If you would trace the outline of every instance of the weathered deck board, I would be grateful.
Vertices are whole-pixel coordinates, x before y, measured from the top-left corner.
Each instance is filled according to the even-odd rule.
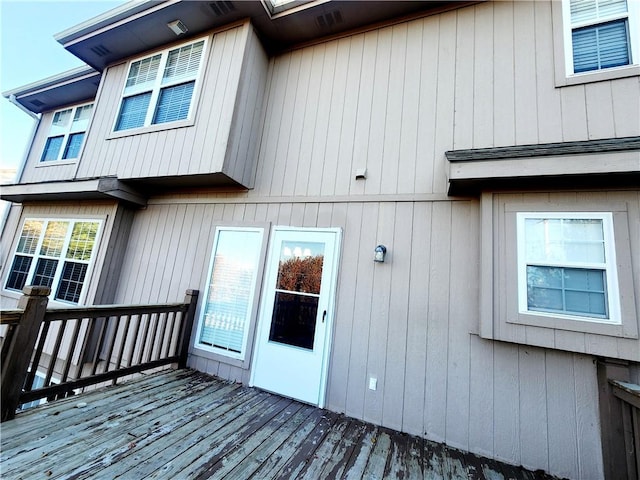
[[[411,479],[545,479],[549,477],[445,447],[426,440],[369,424],[258,390],[219,380],[197,372],[183,370],[156,373],[122,384],[97,390],[17,414],[16,420],[3,423],[0,466],[3,478],[22,479],[41,478],[206,479],[210,478],[245,479],[338,479],[384,478]],[[83,408],[76,408],[80,402],[87,403]]]

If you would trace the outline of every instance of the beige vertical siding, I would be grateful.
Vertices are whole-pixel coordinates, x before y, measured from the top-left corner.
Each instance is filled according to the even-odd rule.
[[[231,223],[342,227],[343,240],[327,395],[327,408],[513,463],[571,478],[598,478],[602,471],[595,367],[591,356],[483,340],[478,336],[480,247],[479,202],[446,198],[445,150],[638,135],[638,106],[627,100],[640,92],[637,78],[557,89],[554,84],[551,6],[546,2],[488,2],[315,45],[270,58],[267,77],[263,65],[255,71],[256,84],[264,81],[265,103],[254,189],[242,194],[203,193],[152,198],[147,209],[136,213],[116,298],[117,302],[178,301],[188,287],[203,290],[216,225]],[[226,378],[246,382],[250,373],[232,364],[192,355],[191,366]],[[240,105],[232,124],[243,131],[261,122]],[[373,248],[381,242],[389,247],[389,261],[381,265],[372,261]],[[367,180],[355,180],[355,170],[367,167]],[[377,391],[367,389],[370,376],[378,379]],[[555,340],[561,346],[572,340],[560,333]],[[591,335],[589,342],[603,341]]]
[[[572,478],[598,478],[602,473],[595,365],[591,356],[484,340],[479,337],[480,217],[478,200],[446,198],[446,150],[640,135],[640,105],[628,99],[640,97],[638,77],[556,89],[554,83],[551,2],[487,2],[294,50],[267,60],[247,25],[214,35],[195,126],[105,141],[112,126],[127,65],[108,68],[78,176],[117,174],[120,178],[209,172],[223,166],[245,182],[255,182],[254,190],[237,194],[197,193],[151,198],[147,208],[135,212],[114,300],[119,303],[180,301],[188,288],[204,289],[216,225],[231,223],[342,227],[343,237],[326,404],[330,409],[495,458]],[[246,382],[250,372],[231,364],[192,355],[189,365],[224,378]],[[389,248],[389,260],[382,265],[372,262],[373,248],[381,242]],[[631,232],[634,251],[639,251],[640,232]],[[367,180],[355,180],[356,169],[367,168]],[[378,379],[377,391],[367,389],[370,376]],[[594,343],[606,341],[593,334],[584,340]],[[559,346],[572,340],[558,336]]]
[[[421,193],[445,193],[446,150],[543,143],[640,135],[640,103],[627,100],[640,97],[640,81],[637,77],[559,88],[554,84],[551,2],[489,2],[304,48],[272,59],[265,126],[254,195],[319,195]],[[366,166],[368,173],[366,182],[355,181],[355,170]]]
[[[247,40],[235,107],[233,111],[233,118],[228,141],[229,145],[223,171],[246,187],[253,187],[256,169],[257,153],[262,130],[263,108],[268,70],[268,59],[252,27],[247,25],[248,32]]]
[[[595,366],[589,356],[482,340],[478,336],[479,203],[475,201],[358,201],[280,202],[266,197],[245,203],[242,196],[181,196],[158,198],[136,215],[115,300],[120,303],[179,301],[187,288],[204,289],[216,225],[239,222],[250,224],[269,222],[275,225],[342,227],[344,233],[326,406],[349,415],[534,469],[541,468],[569,478],[589,478],[590,473],[603,471],[600,450]],[[249,372],[231,364],[192,355],[190,363],[193,367],[236,381],[248,381]],[[372,261],[373,248],[380,242],[389,248],[388,261],[378,265]],[[368,377],[378,378],[378,390],[368,390]]]
[[[97,100],[94,121],[77,174],[78,178],[115,175],[120,179],[174,175],[187,175],[225,171],[225,167],[235,175],[244,176],[243,166],[236,165],[240,156],[245,160],[241,147],[256,141],[248,139],[260,129],[256,117],[249,114],[262,102],[261,90],[266,67],[259,64],[261,49],[249,24],[245,24],[213,34],[208,45],[208,54],[194,114],[195,122],[192,126],[157,131],[110,138],[120,102],[120,98],[128,63],[110,66],[103,75],[103,84]],[[238,97],[239,85],[244,85],[243,98]],[[243,62],[251,67],[242,73]],[[234,143],[228,149],[231,134]],[[251,58],[244,58],[247,50]]]
[[[51,113],[44,115],[24,177],[25,182],[114,175],[122,178],[223,172],[251,187],[257,154],[255,142],[261,141],[256,186],[257,194],[290,195],[376,194],[445,192],[446,187],[444,150],[631,136],[640,133],[640,105],[627,99],[640,97],[640,81],[637,77],[559,88],[554,85],[552,2],[525,1],[517,2],[488,2],[304,48],[271,59],[272,74],[266,79],[266,56],[249,24],[213,34],[194,126],[110,139],[127,67],[125,63],[106,69],[80,165],[63,165],[36,168],[47,134]],[[354,182],[355,168],[368,167],[368,182]],[[265,126],[262,128],[263,89],[267,92]]]

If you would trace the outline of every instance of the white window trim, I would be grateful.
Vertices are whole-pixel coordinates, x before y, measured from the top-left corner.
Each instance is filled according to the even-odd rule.
[[[194,349],[212,354],[214,359],[223,359],[227,363],[235,363],[239,366],[246,366],[250,360],[250,342],[255,328],[260,290],[263,274],[266,252],[266,245],[268,238],[268,226],[240,226],[227,225],[216,227],[209,265],[204,283],[205,296],[200,309],[194,342]],[[224,231],[247,232],[255,232],[260,233],[260,250],[256,267],[252,281],[252,289],[248,303],[249,307],[245,320],[241,352],[239,353],[201,343],[200,338],[204,324],[206,297],[210,283],[215,261],[215,255],[220,237],[219,233]]]
[[[629,27],[631,58],[629,65],[578,73],[573,73],[573,56],[572,33],[569,0],[563,0],[559,2],[552,2],[555,45],[555,82],[558,87],[588,83],[640,75],[640,1],[634,0],[627,0],[628,9],[627,14],[602,20],[585,23],[584,26],[601,23],[618,18],[629,18]]]
[[[481,196],[480,317],[479,333],[481,338],[593,355],[599,355],[640,362],[639,335],[640,327],[637,307],[638,295],[635,279],[639,266],[637,262],[638,246],[632,234],[640,229],[640,208],[635,192],[619,192],[610,199],[588,193],[584,196],[555,192],[542,192],[525,195],[511,193],[483,192]],[[518,287],[517,216],[520,212],[549,212],[556,213],[571,212],[572,215],[591,212],[611,214],[614,232],[617,278],[622,324],[602,323],[528,313],[524,314],[519,311]]]
[[[524,314],[545,317],[618,325],[622,324],[619,297],[618,278],[616,266],[615,245],[612,214],[608,212],[518,212],[516,216],[517,220],[517,241],[518,297],[519,313]],[[570,219],[594,219],[602,221],[604,238],[605,258],[604,266],[606,282],[606,295],[608,318],[601,318],[568,313],[564,314],[556,312],[546,312],[528,309],[527,296],[527,275],[526,270],[527,264],[525,256],[525,231],[524,226],[525,220],[531,218]],[[586,264],[574,264],[564,263],[559,266],[580,267],[587,268],[595,266]],[[595,268],[603,268],[599,263]]]
[[[46,229],[47,222],[52,222],[59,221],[72,223],[79,222],[98,222],[98,227],[90,261],[81,261],[75,260],[79,263],[87,263],[87,269],[82,289],[77,303],[70,302],[55,298],[65,259],[61,253],[60,259],[52,284],[51,291],[49,295],[49,304],[67,305],[83,305],[86,299],[88,288],[98,254],[100,244],[105,221],[103,218],[89,217],[58,217],[36,216],[25,216],[20,223],[20,227],[16,232],[13,247],[10,255],[7,260],[5,273],[2,279],[2,293],[12,297],[20,298],[21,292],[6,287],[9,277],[11,273],[14,260],[16,255],[30,255],[34,259],[47,257],[39,254]],[[43,221],[45,224],[37,245],[35,254],[20,254],[17,250],[21,235],[26,221]],[[27,279],[32,279],[35,272],[37,261],[32,261],[28,272]],[[63,252],[66,252],[73,229],[69,228],[65,237]],[[30,285],[28,280],[25,285]]]
[[[95,105],[90,116],[86,121],[81,129],[73,129],[73,120],[78,109],[90,105],[94,105],[94,101],[81,104],[71,107],[65,108],[54,111],[51,118],[51,124],[49,128],[49,133],[45,139],[37,166],[41,167],[53,165],[71,164],[76,163],[81,156],[85,145],[89,125],[93,116]],[[43,160],[43,157],[47,141],[51,138],[63,135],[62,145],[55,160]],[[76,157],[63,158],[65,149],[70,136],[79,133],[84,133],[84,137]],[[66,111],[71,109],[70,121],[68,126],[64,132],[56,133],[51,131],[54,129],[53,121],[57,113]]]
[[[125,77],[117,105],[109,139],[123,137],[138,134],[176,128],[193,125],[197,103],[208,56],[208,49],[210,41],[209,36],[205,36],[182,43],[138,57],[131,59],[127,64]],[[187,118],[175,121],[155,124],[151,123],[155,112],[161,89],[171,86],[173,82],[162,85],[162,76],[169,52],[202,41],[204,41],[201,60],[198,70],[193,79],[195,81]],[[144,124],[140,127],[118,130],[116,129],[119,119],[124,98],[149,91],[147,88],[125,96],[126,85],[130,70],[133,63],[158,55],[162,55],[157,76],[151,91],[152,93]],[[185,83],[185,78],[176,79],[175,84]]]

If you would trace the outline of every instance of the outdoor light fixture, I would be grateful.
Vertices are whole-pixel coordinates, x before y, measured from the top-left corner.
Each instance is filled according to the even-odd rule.
[[[374,261],[377,262],[384,262],[387,249],[384,245],[377,245],[374,251]]]
[[[178,36],[187,32],[189,30],[186,26],[180,19],[167,23],[167,26]]]

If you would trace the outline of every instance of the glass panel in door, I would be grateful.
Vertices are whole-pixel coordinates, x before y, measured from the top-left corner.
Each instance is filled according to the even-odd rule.
[[[281,245],[276,287],[269,337],[269,341],[312,350],[314,343],[324,256],[324,243],[283,241]]]

